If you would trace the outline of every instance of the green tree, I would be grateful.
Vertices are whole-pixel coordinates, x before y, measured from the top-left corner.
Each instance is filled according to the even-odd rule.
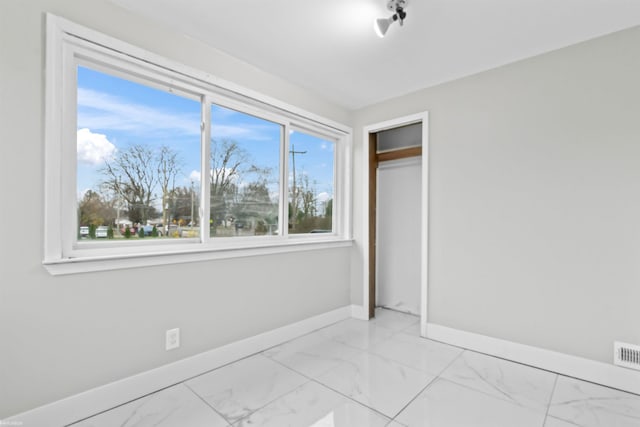
[[[333,199],[329,199],[326,203],[325,212],[325,217],[328,218],[332,218]]]
[[[91,226],[90,225],[98,226],[112,223],[115,219],[115,212],[112,201],[105,201],[100,194],[94,191],[88,190],[78,204],[78,217],[79,225]]]

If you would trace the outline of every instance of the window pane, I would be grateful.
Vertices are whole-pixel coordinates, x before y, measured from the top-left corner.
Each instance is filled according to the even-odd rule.
[[[211,126],[210,201],[210,237],[278,235],[278,218],[280,162],[280,151],[282,136],[282,125],[213,104],[211,111]]]
[[[112,239],[124,242],[194,236],[198,233],[197,214],[198,206],[197,190],[200,174],[200,102],[100,72],[79,65],[77,86],[77,187],[79,240]]]
[[[324,233],[333,231],[332,217],[334,194],[334,160],[335,142],[326,140],[298,131],[293,131],[290,136],[289,165],[289,233]]]

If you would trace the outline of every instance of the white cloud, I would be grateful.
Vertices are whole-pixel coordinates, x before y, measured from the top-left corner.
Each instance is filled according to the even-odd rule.
[[[87,128],[82,128],[77,131],[77,159],[81,162],[96,166],[101,164],[106,160],[110,159],[114,155],[117,150],[116,146],[107,139],[106,135],[91,132],[91,130]]]
[[[189,180],[192,182],[200,182],[201,178],[201,176],[200,171],[194,170],[189,174]]]
[[[318,194],[317,197],[318,202],[322,203],[327,201],[331,199],[332,198],[330,194],[326,192],[322,192]]]

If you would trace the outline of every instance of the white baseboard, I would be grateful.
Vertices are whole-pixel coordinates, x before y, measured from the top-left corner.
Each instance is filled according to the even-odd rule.
[[[426,337],[438,341],[505,359],[550,371],[563,375],[580,379],[640,395],[640,372],[601,362],[544,349],[451,328],[437,324],[427,323],[422,329],[426,326]]]
[[[78,394],[34,409],[1,421],[0,425],[18,425],[26,427],[55,426],[64,426],[148,394],[175,384],[238,360],[331,324],[352,317],[352,306],[346,306],[341,308],[325,313],[205,352],[99,387]]]

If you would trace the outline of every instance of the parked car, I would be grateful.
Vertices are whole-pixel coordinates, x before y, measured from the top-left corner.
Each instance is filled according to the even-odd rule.
[[[144,230],[144,235],[147,236],[151,236],[153,231],[154,226],[152,225],[146,225],[141,228]],[[163,235],[162,231],[162,227],[156,227],[158,237]]]
[[[125,235],[127,228],[129,229],[131,235],[133,235],[137,234],[137,229],[133,226],[125,225],[120,228],[120,233],[121,235]]]
[[[107,238],[108,236],[108,231],[109,227],[105,226],[98,226],[95,233],[96,238]]]
[[[81,226],[79,230],[79,233],[81,238],[85,238],[89,236],[89,227],[87,226]]]

